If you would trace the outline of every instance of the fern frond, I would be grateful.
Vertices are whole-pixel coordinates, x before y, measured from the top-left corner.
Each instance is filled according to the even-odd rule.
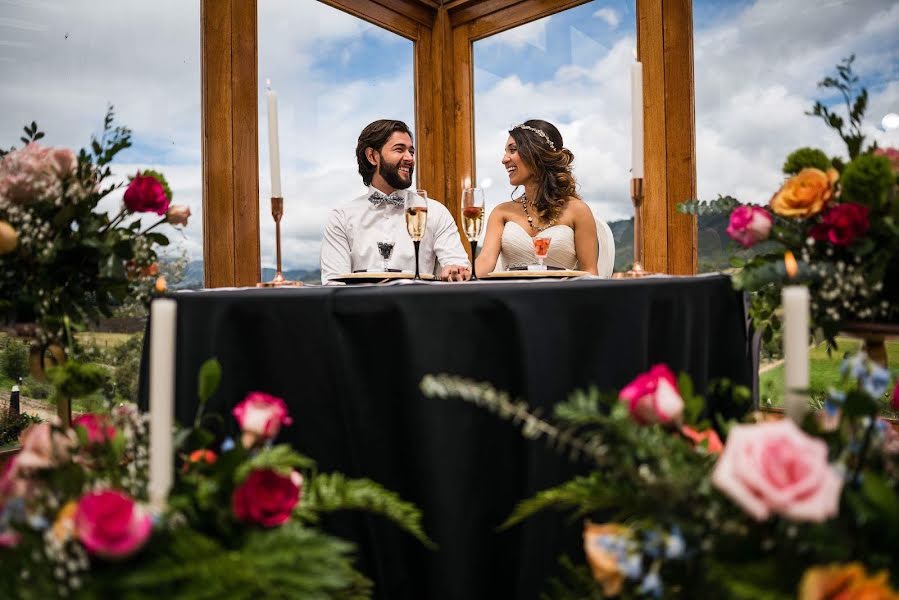
[[[574,391],[565,402],[560,403],[554,407],[554,416],[558,419],[574,425],[591,424],[601,422],[603,415],[600,409],[601,396],[596,386],[591,386],[587,391],[579,390]]]
[[[551,578],[547,582],[548,590],[540,595],[540,600],[601,600],[605,597],[600,588],[593,578],[588,568],[582,564],[574,564],[567,555],[562,555],[559,559],[559,564],[563,571],[560,576]]]
[[[319,513],[346,510],[356,510],[365,511],[385,517],[412,535],[430,549],[437,548],[424,531],[422,524],[422,513],[415,505],[402,499],[399,495],[368,479],[349,479],[339,473],[317,474],[304,488],[303,498],[296,511],[297,517],[308,522],[317,522]]]
[[[286,476],[294,469],[313,470],[316,464],[314,460],[298,453],[286,444],[280,444],[273,447],[264,449],[240,465],[235,472],[235,482],[241,481],[247,477],[252,470],[269,469],[277,471]]]
[[[599,473],[595,472],[589,475],[577,477],[552,488],[545,489],[528,499],[521,501],[499,529],[505,529],[518,523],[536,513],[549,508],[560,510],[576,508],[575,516],[585,514],[608,507],[619,500],[606,481],[602,480]]]

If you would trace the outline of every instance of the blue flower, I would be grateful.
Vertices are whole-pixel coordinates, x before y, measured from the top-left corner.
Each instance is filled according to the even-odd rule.
[[[661,536],[656,531],[649,531],[645,533],[644,544],[643,544],[646,554],[653,558],[658,558],[661,554],[663,543]]]
[[[619,559],[618,565],[623,574],[629,579],[635,580],[640,578],[642,575],[642,566],[643,560],[642,555],[635,553],[631,553],[626,555],[623,559]]]
[[[836,404],[843,404],[846,399],[846,391],[838,390],[834,388],[829,388],[827,396],[827,400],[832,402]]]
[[[41,515],[32,515],[28,517],[28,525],[33,529],[39,531],[43,531],[49,527],[49,523],[47,519]]]
[[[680,530],[677,526],[673,526],[670,536],[667,536],[665,544],[665,557],[669,559],[678,559],[683,557],[686,549],[686,544]]]
[[[640,593],[651,594],[657,598],[661,597],[663,590],[663,585],[661,580],[656,571],[650,571],[643,580],[639,588]]]
[[[235,447],[235,443],[232,437],[229,436],[224,439],[220,447],[221,453],[227,452],[231,450]]]
[[[878,364],[872,363],[869,376],[861,378],[862,385],[865,391],[874,398],[878,399],[886,393],[891,379],[890,371]]]
[[[851,373],[852,377],[856,379],[860,379],[867,374],[867,357],[864,352],[860,352],[843,360],[840,367],[840,372],[843,377],[848,373]]]

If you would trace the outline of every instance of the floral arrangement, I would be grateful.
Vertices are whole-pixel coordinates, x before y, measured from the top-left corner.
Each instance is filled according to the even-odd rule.
[[[729,196],[710,202],[692,201],[679,205],[680,212],[699,215],[730,214],[727,234],[745,250],[736,252],[731,262],[738,270],[733,277],[735,287],[753,292],[751,312],[756,327],[762,330],[768,341],[781,328],[777,310],[782,286],[788,281],[808,284],[810,291],[812,321],[832,347],[840,327],[851,321],[899,322],[899,188],[899,149],[877,147],[876,143],[865,146],[865,137],[861,130],[868,97],[866,89],[857,90],[858,78],[852,71],[853,55],[837,67],[837,77],[826,77],[819,86],[839,92],[845,103],[848,121],[818,101],[808,114],[822,118],[846,143],[848,158],[830,157],[817,148],[800,148],[787,157],[782,170],[788,178],[765,206],[742,203]],[[795,268],[784,260],[787,251],[797,260]]]
[[[555,423],[540,418],[521,403],[487,385],[445,375],[425,377],[420,388],[429,397],[456,397],[472,402],[520,425],[526,438],[540,439],[586,465],[585,473],[518,504],[503,527],[508,527],[546,508],[564,510],[583,520],[584,560],[563,556],[564,574],[549,581],[546,598],[715,598],[769,600],[899,599],[899,558],[896,541],[899,530],[899,432],[875,416],[884,395],[894,385],[891,402],[899,407],[899,388],[888,371],[861,355],[845,360],[841,381],[831,390],[823,411],[807,416],[801,425],[754,413],[743,423],[707,420],[704,399],[694,393],[689,376],[676,377],[666,365],[656,365],[617,393],[577,392],[554,408]],[[711,382],[706,395],[729,403],[748,401],[749,390],[723,381]]]
[[[24,128],[23,147],[0,152],[0,319],[19,325],[17,333],[38,338],[46,348],[51,342],[61,350],[71,346],[71,328],[110,314],[113,308],[129,298],[148,299],[158,273],[156,248],[169,244],[166,236],[152,230],[161,224],[186,225],[190,212],[187,207],[171,205],[172,193],[160,172],[143,171],[131,177],[119,213],[113,216],[98,210],[99,201],[125,184],[105,183],[112,173],[109,166],[118,152],[130,147],[131,130],[113,124],[114,114],[110,106],[100,137],[91,139],[90,150],[82,149],[77,155],[68,148],[42,146],[39,142],[44,136],[35,122]],[[158,215],[158,220],[144,229],[138,216],[148,213]]]
[[[201,368],[198,389],[200,404],[193,426],[176,433],[178,471],[164,510],[148,507],[148,421],[133,405],[120,405],[107,414],[85,414],[76,419],[71,430],[47,421],[29,426],[21,435],[21,451],[3,466],[0,486],[0,598],[196,598],[231,597],[270,598],[298,597],[303,598],[369,598],[372,584],[352,566],[352,544],[324,533],[318,524],[323,513],[344,509],[358,509],[384,515],[429,546],[418,509],[374,482],[317,472],[314,461],[274,441],[282,427],[293,424],[282,399],[253,391],[232,410],[242,432],[239,442],[226,437],[220,445],[202,423],[217,422],[215,415],[203,415],[203,408],[218,386],[222,367],[213,359]]]

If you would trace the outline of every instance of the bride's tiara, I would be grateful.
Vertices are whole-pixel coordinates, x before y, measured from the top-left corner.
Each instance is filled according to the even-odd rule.
[[[519,129],[524,129],[532,132],[544,139],[550,148],[555,152],[556,148],[553,142],[545,132],[541,130],[525,124],[520,124],[513,127],[512,130]]]

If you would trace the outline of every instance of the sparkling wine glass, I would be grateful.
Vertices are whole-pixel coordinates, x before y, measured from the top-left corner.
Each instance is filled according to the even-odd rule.
[[[382,271],[386,273],[389,272],[388,266],[394,247],[394,242],[388,241],[379,241],[377,245],[379,253],[383,261],[382,266]]]
[[[419,258],[420,244],[426,229],[427,219],[427,192],[424,190],[415,190],[414,194],[407,194],[407,198],[405,210],[405,215],[407,231],[413,241],[415,252],[415,271],[414,280],[420,280]]]
[[[544,266],[544,260],[548,253],[551,241],[552,238],[539,235],[533,238],[534,252],[539,266],[542,270]]]
[[[484,194],[483,189],[479,188],[464,188],[462,195],[461,207],[463,228],[468,238],[471,248],[471,253],[472,265],[474,266],[476,255],[478,238],[482,228],[485,209]],[[476,271],[473,267],[471,280],[477,280]]]

